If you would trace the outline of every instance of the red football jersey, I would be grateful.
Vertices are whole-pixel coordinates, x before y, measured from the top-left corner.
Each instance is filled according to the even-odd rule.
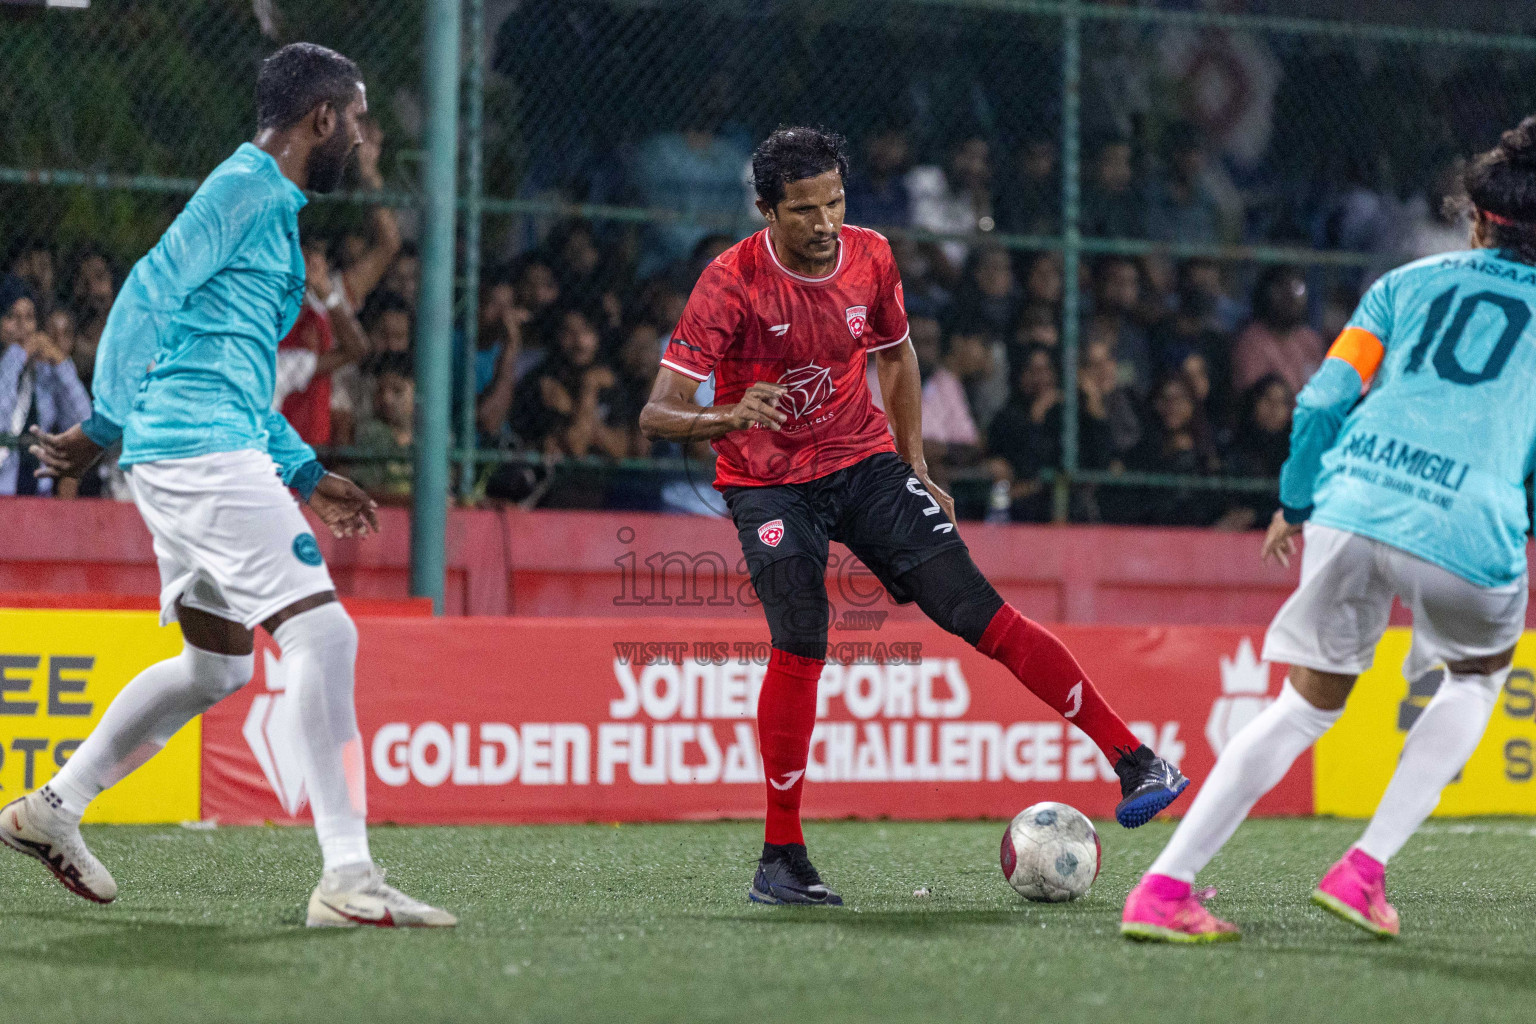
[[[826,277],[810,278],[791,272],[777,259],[766,228],[721,254],[702,273],[662,359],[663,366],[700,381],[715,373],[715,405],[735,404],[754,382],[776,382],[788,388],[778,407],[790,416],[779,431],[754,427],[729,433],[712,442],[718,455],[716,488],[798,483],[820,478],[879,452],[896,450],[884,413],[874,405],[866,378],[866,353],[904,343],[909,335],[899,275],[888,241],[876,231],[845,225],[841,233],[836,266]]]

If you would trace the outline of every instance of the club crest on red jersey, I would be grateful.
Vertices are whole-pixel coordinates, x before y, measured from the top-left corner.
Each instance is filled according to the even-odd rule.
[[[814,411],[827,401],[835,391],[831,381],[831,370],[812,363],[805,366],[787,371],[776,382],[788,389],[780,401],[787,404],[787,411],[793,419],[802,417]]]
[[[774,519],[760,526],[757,531],[760,540],[770,547],[777,547],[784,537],[784,527],[782,519]]]
[[[848,327],[853,338],[857,340],[861,337],[867,324],[868,307],[863,305],[846,307],[845,314]]]

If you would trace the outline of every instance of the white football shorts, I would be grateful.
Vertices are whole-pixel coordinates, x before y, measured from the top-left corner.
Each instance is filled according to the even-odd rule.
[[[134,465],[127,476],[135,503],[152,535],[161,581],[161,623],[177,620],[176,602],[252,628],[298,600],[335,588],[310,527],[267,453],[249,449]]]
[[[1377,644],[1388,624],[1393,598],[1399,598],[1412,615],[1413,640],[1402,671],[1413,680],[1437,665],[1500,653],[1514,646],[1524,629],[1528,590],[1527,578],[1497,587],[1478,586],[1441,567],[1377,540],[1310,522],[1305,526],[1300,585],[1278,612],[1265,637],[1263,660],[1353,676],[1371,668]]]

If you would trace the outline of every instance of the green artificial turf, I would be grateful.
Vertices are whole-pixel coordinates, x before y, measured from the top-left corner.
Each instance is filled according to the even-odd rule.
[[[1536,820],[1434,821],[1392,864],[1388,886],[1404,920],[1402,941],[1379,943],[1308,905],[1310,886],[1359,833],[1358,822],[1283,820],[1249,822],[1202,878],[1222,890],[1211,906],[1246,929],[1240,944],[1189,948],[1130,944],[1116,932],[1123,895],[1170,834],[1160,821],[1133,833],[1103,823],[1104,872],[1087,898],[1065,906],[1026,904],[1003,883],[995,858],[1002,823],[815,823],[808,828],[812,853],[825,878],[848,898],[848,908],[766,908],[745,901],[760,832],[754,823],[506,828],[378,828],[373,833],[375,855],[401,888],[462,915],[454,932],[312,931],[301,927],[304,905],[320,865],[308,830],[269,828],[92,827],[86,836],[123,887],[116,905],[96,908],[66,893],[35,863],[0,850],[0,1005],[13,1021],[689,1021],[1041,1021],[1064,1022],[1345,1021],[1350,1023],[1536,1020]]]

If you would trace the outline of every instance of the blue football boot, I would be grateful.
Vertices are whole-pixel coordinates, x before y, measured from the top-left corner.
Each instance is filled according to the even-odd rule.
[[[1118,823],[1127,828],[1136,828],[1146,823],[1174,801],[1189,786],[1189,780],[1173,765],[1158,756],[1143,743],[1134,751],[1123,751],[1114,769],[1120,780],[1123,798],[1117,806],[1115,814]]]

